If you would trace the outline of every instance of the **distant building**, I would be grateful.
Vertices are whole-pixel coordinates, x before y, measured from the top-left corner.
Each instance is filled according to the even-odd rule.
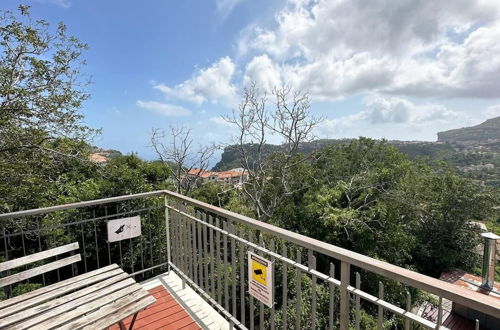
[[[89,155],[89,160],[92,162],[100,164],[104,164],[108,162],[108,158],[101,153],[93,153]]]
[[[217,172],[215,171],[206,171],[201,169],[193,168],[187,174],[187,180],[199,180],[203,183],[210,182],[216,182],[221,183],[227,185],[232,185],[236,186],[242,184],[248,180],[248,172],[242,168],[237,168],[226,171]]]

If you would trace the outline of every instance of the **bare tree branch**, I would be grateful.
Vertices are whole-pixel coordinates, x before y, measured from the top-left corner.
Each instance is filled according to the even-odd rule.
[[[249,87],[245,88],[243,92],[242,100],[237,111],[233,111],[232,115],[223,117],[227,122],[234,125],[238,130],[233,142],[238,150],[244,168],[249,171],[249,181],[243,185],[241,191],[251,200],[257,218],[263,220],[271,218],[276,208],[283,204],[285,200],[298,191],[306,187],[299,182],[304,178],[298,178],[291,174],[299,165],[310,160],[314,156],[314,152],[304,157],[296,157],[300,146],[305,142],[310,142],[314,140],[313,130],[322,120],[311,115],[310,108],[310,99],[308,93],[297,91],[292,92],[290,87],[275,88],[272,93],[275,108],[271,109],[266,92],[261,93],[253,82]],[[280,146],[271,152],[268,140],[271,136],[277,136],[281,142]]]
[[[153,149],[159,158],[161,162],[168,166],[174,179],[174,185],[177,192],[182,194],[187,195],[199,184],[201,178],[201,174],[207,170],[210,162],[218,146],[212,144],[203,146],[201,144],[196,147],[193,146],[192,130],[184,126],[170,126],[168,135],[164,130],[156,128],[152,130],[150,142]]]

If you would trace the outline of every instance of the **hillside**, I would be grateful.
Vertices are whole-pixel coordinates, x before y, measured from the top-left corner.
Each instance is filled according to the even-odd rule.
[[[438,133],[438,142],[410,141],[388,141],[387,143],[394,146],[407,155],[411,159],[425,158],[436,161],[444,161],[455,167],[460,175],[470,178],[481,184],[500,187],[500,116],[489,120],[477,126],[452,130]],[[228,146],[224,150],[220,160],[212,169],[216,171],[226,170],[243,166],[235,146]],[[324,139],[308,143],[304,143],[299,150],[304,153],[333,144],[341,144],[349,142],[349,139],[338,140]],[[268,154],[279,151],[282,146],[272,145],[265,145]],[[249,145],[250,154],[255,153],[253,147]]]
[[[488,120],[483,123],[476,126],[457,129],[447,131],[438,133],[438,142],[445,142],[463,144],[468,144],[494,142],[500,142],[500,117],[496,117]]]

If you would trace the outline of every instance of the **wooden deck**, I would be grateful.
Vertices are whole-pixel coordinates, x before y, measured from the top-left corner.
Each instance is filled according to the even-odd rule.
[[[161,285],[148,290],[157,300],[157,302],[138,314],[137,319],[134,325],[134,329],[139,330],[149,330],[158,329],[171,330],[178,329],[189,330],[202,329],[184,309],[167,290],[164,286]],[[123,321],[128,330],[132,317],[130,317]],[[120,330],[119,325],[114,325],[108,329],[111,330]]]

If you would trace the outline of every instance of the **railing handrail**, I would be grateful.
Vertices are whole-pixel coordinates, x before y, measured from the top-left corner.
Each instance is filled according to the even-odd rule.
[[[471,308],[485,313],[498,318],[500,317],[500,300],[488,296],[462,287],[382,261],[321,241],[269,224],[193,199],[171,191],[165,190],[164,193],[169,196],[182,200],[190,204],[207,210],[213,213],[273,235],[280,237],[303,247],[308,248],[323,254],[386,277],[412,286],[465,305]]]
[[[165,194],[166,190],[159,190],[157,191],[125,195],[120,196],[94,200],[71,203],[60,205],[40,208],[13,212],[0,214],[0,220],[12,218],[28,216],[35,215],[64,210],[73,209],[116,202],[133,199],[137,199],[147,197]]]
[[[269,224],[196,200],[168,190],[158,190],[158,191],[120,196],[35,209],[8,213],[0,214],[0,220],[84,207],[152,196],[163,195],[169,196],[180,200],[231,220],[254,228],[266,233],[274,235],[301,246],[350,264],[386,277],[426,291],[469,307],[500,319],[500,301],[486,295],[434,278],[379,260],[321,241]]]

